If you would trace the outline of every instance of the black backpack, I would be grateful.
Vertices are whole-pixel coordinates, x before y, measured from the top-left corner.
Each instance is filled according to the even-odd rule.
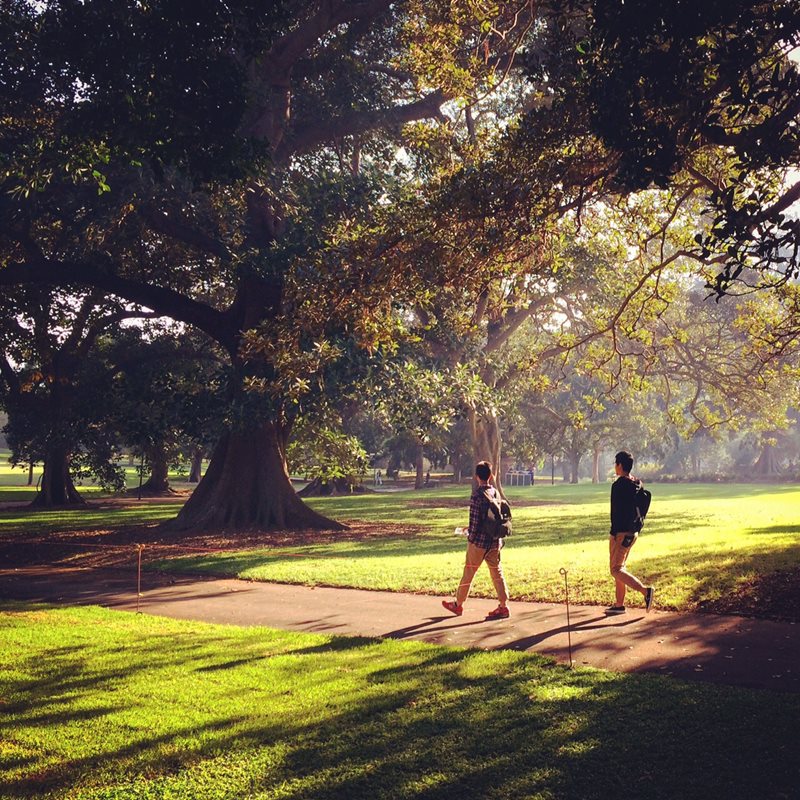
[[[637,531],[641,530],[644,524],[644,521],[650,506],[652,497],[651,492],[639,484],[636,489],[635,500],[635,504],[637,515]]]
[[[510,505],[506,499],[492,499],[484,491],[484,495],[490,504],[486,516],[482,523],[482,531],[489,534],[494,539],[506,538],[512,534],[511,510]]]

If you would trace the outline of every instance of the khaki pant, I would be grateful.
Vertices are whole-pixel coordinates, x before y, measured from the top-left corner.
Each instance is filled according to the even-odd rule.
[[[508,588],[504,576],[501,563],[500,549],[497,547],[487,550],[468,542],[464,572],[456,594],[456,603],[461,606],[467,598],[475,575],[482,562],[485,561],[488,567],[492,581],[500,603],[504,605],[508,599]]]
[[[610,572],[616,583],[616,605],[623,605],[627,586],[644,594],[645,588],[638,578],[626,570],[627,557],[638,539],[638,533],[627,532],[629,533],[620,532],[609,537],[610,559]],[[628,546],[624,546],[626,541],[630,542]]]

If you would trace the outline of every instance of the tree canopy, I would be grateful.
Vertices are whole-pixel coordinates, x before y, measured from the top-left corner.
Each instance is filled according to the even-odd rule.
[[[538,286],[543,303],[562,263],[552,242],[580,228],[588,208],[651,187],[685,186],[679,203],[702,202],[703,217],[684,256],[706,266],[708,283],[721,294],[749,276],[781,284],[797,273],[797,223],[785,213],[800,193],[800,184],[786,184],[789,167],[798,165],[797,69],[786,56],[798,42],[800,12],[790,3],[589,2],[477,4],[468,0],[286,0],[270,4],[203,0],[188,7],[163,0],[147,3],[13,0],[0,25],[3,127],[0,131],[0,283],[90,287],[196,327],[217,342],[231,358],[228,428],[219,440],[206,476],[178,518],[185,526],[330,526],[297,498],[287,477],[286,454],[290,432],[308,392],[352,346],[371,351],[394,348],[412,309],[432,311],[439,293],[509,291],[510,285]],[[506,321],[537,301],[528,296],[507,305]]]

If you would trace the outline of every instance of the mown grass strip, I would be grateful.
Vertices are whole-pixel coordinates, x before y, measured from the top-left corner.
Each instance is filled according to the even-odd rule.
[[[0,617],[0,797],[78,800],[220,798],[427,798],[608,798],[624,792],[656,799],[725,797],[729,800],[792,797],[800,783],[800,745],[796,736],[800,697],[676,682],[654,676],[619,675],[584,669],[570,671],[527,653],[454,650],[416,643],[336,637],[190,623],[91,608],[53,608],[5,604]]]

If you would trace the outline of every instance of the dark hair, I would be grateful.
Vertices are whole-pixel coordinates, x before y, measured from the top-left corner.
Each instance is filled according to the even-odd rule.
[[[480,461],[476,466],[475,470],[475,474],[479,479],[484,481],[488,481],[491,476],[492,472],[492,467],[489,461]]]
[[[615,462],[621,466],[626,473],[630,473],[632,469],[634,461],[632,454],[624,450],[618,452],[615,456]]]

